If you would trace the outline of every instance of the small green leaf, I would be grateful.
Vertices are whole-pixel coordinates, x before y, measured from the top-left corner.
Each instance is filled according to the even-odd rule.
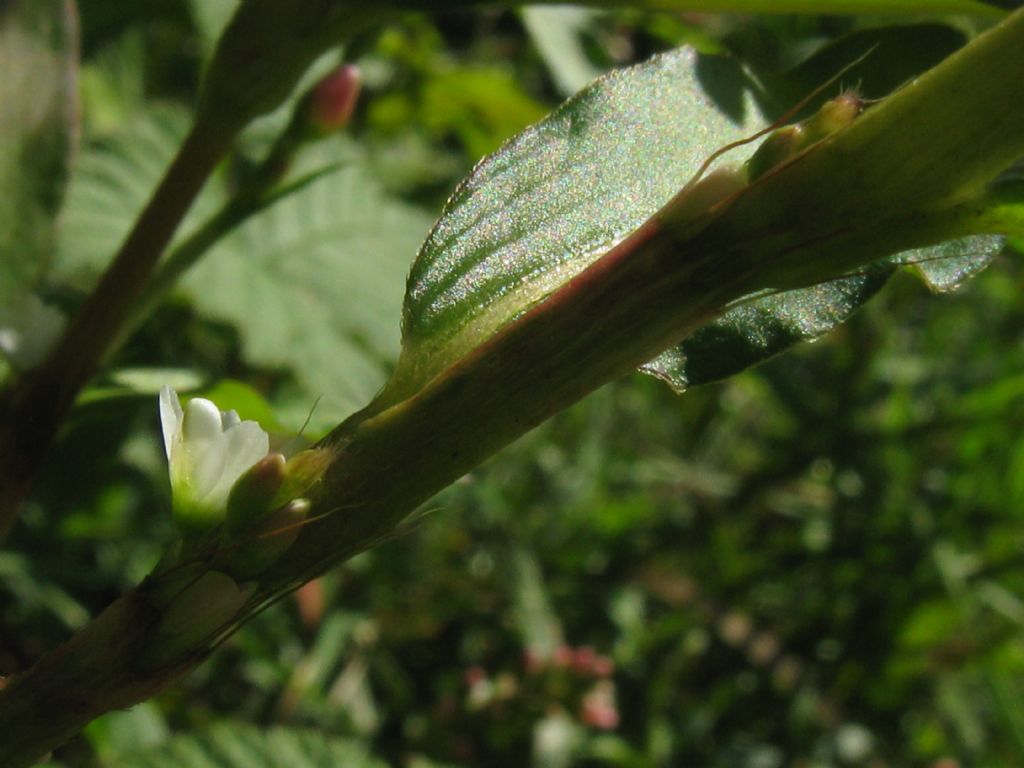
[[[1004,237],[988,235],[977,235],[902,253],[884,261],[865,273],[810,287],[748,300],[698,330],[682,342],[640,368],[644,372],[663,380],[675,391],[681,392],[689,387],[726,378],[767,360],[801,342],[819,338],[846,320],[881,289],[898,265],[909,265],[934,293],[951,291],[985,268],[1003,247]]]
[[[420,252],[409,279],[403,318],[403,356],[396,379],[407,389],[431,377],[600,257],[667,203],[689,179],[706,156],[749,131],[749,125],[736,125],[716,109],[695,77],[695,53],[683,48],[602,78],[481,163],[453,195]],[[754,116],[749,102],[744,109],[746,119]]]
[[[907,252],[896,257],[893,263],[902,263],[911,265],[925,284],[934,292],[941,293],[952,291],[959,287],[962,283],[985,269],[1004,246],[1005,238],[995,235],[976,235],[955,240],[939,245]]]
[[[731,310],[715,321],[701,328],[681,343],[643,366],[640,370],[663,380],[679,393],[689,387],[725,378],[763,361],[802,341],[817,338],[845,320],[884,285],[892,269],[881,269],[873,274],[846,278],[811,287],[753,299]]]

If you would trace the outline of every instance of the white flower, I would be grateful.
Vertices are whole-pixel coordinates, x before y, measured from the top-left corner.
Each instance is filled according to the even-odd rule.
[[[200,398],[193,398],[182,407],[176,393],[167,385],[160,392],[159,403],[165,450],[168,460],[175,518],[184,527],[195,530],[207,529],[223,520],[229,491],[239,476],[269,452],[269,437],[255,421],[240,421],[236,411],[221,412],[213,402]]]

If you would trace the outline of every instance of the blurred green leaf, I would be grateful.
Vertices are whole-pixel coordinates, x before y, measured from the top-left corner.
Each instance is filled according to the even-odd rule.
[[[384,194],[374,179],[355,164],[327,176],[284,199],[223,240],[183,281],[183,288],[205,316],[230,323],[240,331],[246,360],[260,366],[290,368],[308,396],[302,411],[316,407],[312,424],[333,424],[370,399],[384,381],[399,348],[399,322],[403,281],[411,258],[430,222],[423,213]]]
[[[34,292],[46,275],[53,256],[57,216],[63,200],[71,157],[77,140],[78,124],[77,80],[78,36],[76,7],[70,0],[10,0],[0,4],[0,355],[6,355],[13,365],[25,370],[42,360],[63,325],[61,313],[42,302]],[[0,365],[0,380],[8,371],[6,363]]]
[[[152,748],[168,739],[170,735],[166,720],[158,706],[152,702],[143,702],[126,711],[114,711],[91,722],[86,728],[84,734],[102,761],[113,760],[120,754],[140,751]]]
[[[183,280],[180,289],[204,317],[227,323],[239,331],[246,360],[251,364],[290,371],[301,386],[291,421],[298,427],[319,397],[312,424],[331,425],[370,398],[383,382],[398,349],[402,284],[407,266],[430,221],[419,210],[389,197],[362,167],[361,155],[355,144],[338,139],[314,154],[321,167],[340,162],[344,167],[287,196],[223,239]],[[143,117],[113,139],[86,151],[73,183],[62,241],[60,272],[68,279],[80,282],[91,278],[115,248],[185,133],[188,117],[176,110],[157,110]],[[185,233],[213,210],[222,193],[215,188],[205,194],[185,224]]]
[[[34,569],[32,561],[28,558],[17,554],[0,552],[0,575],[5,591],[17,600],[23,611],[38,611],[50,614],[58,619],[68,628],[77,629],[88,621],[89,613],[81,604],[59,586],[51,582]]]
[[[574,94],[602,73],[588,58],[581,38],[593,18],[593,11],[566,6],[550,8],[544,7],[528,7],[521,10],[523,22],[547,67],[560,93],[567,97]]]
[[[460,68],[433,74],[424,84],[421,96],[422,102],[418,119],[431,133],[440,136],[452,133],[459,139],[471,157],[480,157],[497,149],[505,139],[544,116],[544,108],[523,91],[514,77],[503,69],[491,66],[480,66],[472,68]]]
[[[189,0],[188,4],[197,25],[206,43],[211,49],[239,5],[239,0]]]
[[[452,196],[414,264],[409,281],[404,312],[403,356],[399,374],[418,381],[437,372],[590,264],[659,209],[685,184],[704,158],[720,146],[741,136],[748,127],[733,123],[715,108],[694,75],[694,52],[681,49],[602,78],[481,163]],[[754,117],[748,104],[744,117]]]
[[[62,222],[54,271],[55,278],[87,290],[116,251],[138,212],[151,193],[188,128],[190,117],[187,111],[179,107],[163,105],[135,115],[115,133],[85,148],[74,169]],[[215,209],[218,195],[208,190],[199,200],[183,227],[186,231]]]
[[[543,659],[550,659],[557,647],[565,643],[564,633],[560,623],[550,604],[540,565],[535,555],[524,547],[518,547],[508,553],[508,563],[513,579],[513,592],[517,613],[517,624],[523,640],[523,647]]]
[[[0,181],[0,304],[28,287],[34,287],[43,276],[52,256],[55,217],[61,205],[77,128],[77,22],[74,5],[67,0],[10,0],[0,5]]]
[[[348,768],[383,768],[386,764],[373,758],[362,745],[347,739],[329,737],[316,731],[281,727],[266,729],[235,723],[224,723],[213,727],[205,734],[176,736],[166,743],[151,750],[120,755],[104,764],[119,768],[235,768],[323,768],[327,766],[344,766]]]

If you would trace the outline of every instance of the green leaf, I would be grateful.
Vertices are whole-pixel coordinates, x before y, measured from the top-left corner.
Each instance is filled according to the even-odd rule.
[[[694,75],[695,54],[683,48],[601,78],[540,123],[528,129],[484,161],[454,193],[419,254],[409,279],[403,318],[403,354],[396,380],[409,389],[434,375],[593,262],[667,203],[715,149],[747,133],[750,124],[736,125],[715,108]],[[744,108],[744,118],[753,117],[749,101]]]
[[[330,175],[289,196],[223,240],[183,281],[183,289],[205,316],[230,323],[240,331],[246,360],[256,365],[291,368],[305,395],[294,416],[299,424],[316,404],[313,425],[333,424],[370,399],[386,379],[398,351],[402,285],[409,261],[430,221],[423,213],[386,195],[370,175],[355,165]]]
[[[362,167],[362,155],[354,144],[338,139],[315,155],[319,167],[343,161],[344,167],[283,198],[219,242],[184,279],[179,289],[204,317],[230,324],[239,331],[244,357],[252,365],[291,371],[300,386],[294,398],[294,412],[281,418],[298,427],[320,397],[314,413],[314,427],[332,424],[363,403],[382,385],[398,351],[402,285],[409,261],[429,223],[427,216],[387,195]],[[187,129],[187,116],[178,111],[159,110],[147,114],[110,141],[86,151],[73,181],[62,239],[60,269],[65,278],[81,283],[91,280],[117,246]],[[206,192],[184,225],[183,237],[214,211],[224,195],[217,187]]]
[[[54,274],[60,281],[88,289],[116,251],[139,211],[153,190],[189,126],[190,116],[181,108],[161,107],[137,115],[109,138],[86,147],[77,162],[71,182],[59,237]],[[195,227],[202,218],[215,210],[218,196],[207,191],[199,200],[182,227],[186,231]]]
[[[0,179],[0,301],[5,303],[14,295],[36,285],[44,275],[52,254],[55,218],[61,206],[71,153],[76,135],[77,91],[77,29],[74,5],[66,0],[10,0],[0,4]]]
[[[873,274],[842,279],[820,285],[750,300],[729,311],[715,321],[701,328],[681,343],[643,366],[640,370],[665,381],[674,391],[681,392],[689,387],[725,378],[763,361],[802,341],[817,338],[845,320],[884,285],[891,273],[891,269],[882,269]]]
[[[955,240],[936,246],[909,251],[896,257],[893,262],[911,265],[923,282],[935,293],[942,293],[954,290],[967,280],[985,269],[1004,246],[1005,238],[995,235],[976,235]]]
[[[312,730],[278,727],[266,729],[239,723],[222,723],[199,735],[180,735],[153,749],[120,756],[106,764],[120,768],[228,768],[321,768],[325,766],[344,766],[348,768],[382,768],[387,764],[372,757],[364,746],[353,740],[331,737]]]
[[[63,200],[70,161],[77,138],[77,16],[71,0],[10,0],[0,3],[0,357],[6,356],[13,367],[25,369],[36,365],[48,351],[63,325],[63,315],[42,301],[35,292],[48,271],[53,254],[57,215]],[[6,361],[0,360],[0,380],[10,372]]]
[[[846,320],[883,287],[898,265],[909,265],[932,291],[939,293],[953,290],[986,267],[1003,247],[1004,237],[978,234],[934,246],[905,252],[884,261],[866,273],[810,287],[748,300],[698,330],[682,342],[639,369],[662,380],[679,393],[690,387],[726,378],[767,360],[799,343],[821,337]]]
[[[155,748],[169,738],[167,722],[159,707],[150,700],[137,705],[126,711],[113,711],[93,721],[86,727],[84,734],[97,754],[108,760],[116,758],[119,753],[134,752]]]
[[[235,12],[239,4],[239,0],[189,0],[188,4],[194,19],[208,46],[212,48]]]
[[[566,96],[570,96],[598,77],[601,73],[588,57],[581,38],[594,18],[594,11],[566,6],[553,8],[527,7],[520,11],[523,23],[539,53],[550,72],[558,91]]]

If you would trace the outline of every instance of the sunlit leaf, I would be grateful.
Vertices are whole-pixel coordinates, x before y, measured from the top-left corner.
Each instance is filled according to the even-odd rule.
[[[455,192],[419,254],[409,280],[404,313],[403,363],[419,375],[429,377],[594,261],[669,201],[711,152],[748,131],[753,109],[746,107],[747,125],[737,125],[716,109],[694,75],[694,52],[682,49],[600,79],[541,122],[528,129],[484,161]]]
[[[895,259],[895,263],[909,263],[921,278],[932,291],[939,293],[955,290],[964,282],[986,268],[1002,248],[1005,241],[1004,237],[991,235],[980,235],[958,239],[933,247],[915,250],[902,254]]]

